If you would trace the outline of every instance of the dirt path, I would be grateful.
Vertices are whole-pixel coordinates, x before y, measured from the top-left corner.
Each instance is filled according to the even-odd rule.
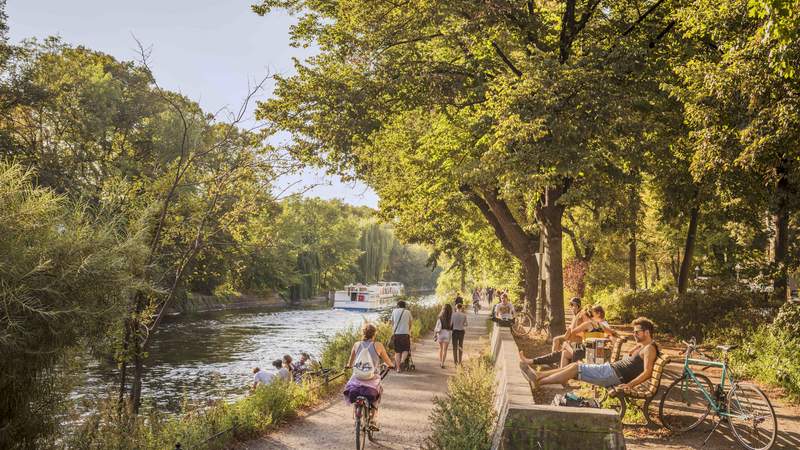
[[[430,332],[425,338],[414,344],[412,352],[417,371],[409,373],[390,373],[384,381],[384,390],[379,419],[381,431],[377,433],[377,442],[368,443],[368,448],[383,449],[419,449],[430,432],[428,417],[433,407],[433,396],[442,396],[446,393],[448,377],[455,373],[450,347],[445,369],[440,368],[438,358],[438,344],[433,341],[433,336]],[[330,403],[269,435],[242,445],[237,448],[258,449],[339,449],[354,448],[355,442],[351,407],[339,396]],[[476,316],[469,312],[465,342],[465,359],[479,354],[488,341],[486,322],[488,316],[485,312]]]

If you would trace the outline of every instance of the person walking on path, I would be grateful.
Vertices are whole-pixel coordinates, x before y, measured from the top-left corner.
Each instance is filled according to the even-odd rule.
[[[441,368],[445,367],[444,363],[446,359],[448,346],[451,339],[452,323],[452,316],[453,312],[451,304],[445,304],[440,313],[434,330],[435,334],[435,339],[439,344],[439,356]]]
[[[397,372],[400,372],[402,365],[408,356],[411,348],[410,329],[411,331],[413,317],[410,311],[406,309],[406,302],[402,300],[397,302],[397,307],[392,311],[391,318],[393,326],[393,334],[392,338],[395,354],[395,367]]]
[[[463,311],[463,305],[457,305],[456,310],[452,315],[452,341],[454,362],[456,365],[460,365],[462,360],[464,339],[465,335],[465,330],[467,326],[467,316]]]

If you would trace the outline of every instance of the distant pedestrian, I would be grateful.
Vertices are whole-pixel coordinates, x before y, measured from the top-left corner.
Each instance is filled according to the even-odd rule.
[[[440,312],[435,329],[435,339],[439,344],[439,356],[441,368],[445,368],[444,363],[446,359],[448,346],[451,339],[452,323],[452,316],[453,312],[451,304],[445,304]]]
[[[413,317],[411,311],[407,310],[405,301],[401,300],[397,302],[397,307],[392,311],[391,318],[393,326],[393,334],[392,338],[395,354],[395,367],[397,372],[400,372],[403,363],[408,356],[411,348],[410,329],[411,331]]]
[[[455,365],[460,365],[462,361],[464,337],[467,324],[467,315],[465,314],[463,305],[457,305],[456,310],[452,315],[452,341],[454,361]]]
[[[493,287],[488,287],[487,290],[487,296],[488,304],[490,307],[493,301],[495,291]]]
[[[456,306],[462,304],[463,304],[464,301],[462,297],[460,292],[458,292],[455,299],[454,304]]]

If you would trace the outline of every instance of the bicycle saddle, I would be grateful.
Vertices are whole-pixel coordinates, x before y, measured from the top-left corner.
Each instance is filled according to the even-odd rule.
[[[724,352],[727,352],[734,349],[738,348],[740,346],[737,344],[733,344],[731,345],[717,345],[716,348]]]

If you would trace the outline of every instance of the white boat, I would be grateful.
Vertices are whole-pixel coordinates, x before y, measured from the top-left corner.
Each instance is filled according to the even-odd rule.
[[[353,284],[345,286],[344,290],[335,291],[333,309],[339,309],[357,311],[371,311],[383,309],[393,305],[395,299],[400,296],[404,295],[404,287],[402,283],[396,282],[379,282],[376,284],[367,285],[361,284]]]

